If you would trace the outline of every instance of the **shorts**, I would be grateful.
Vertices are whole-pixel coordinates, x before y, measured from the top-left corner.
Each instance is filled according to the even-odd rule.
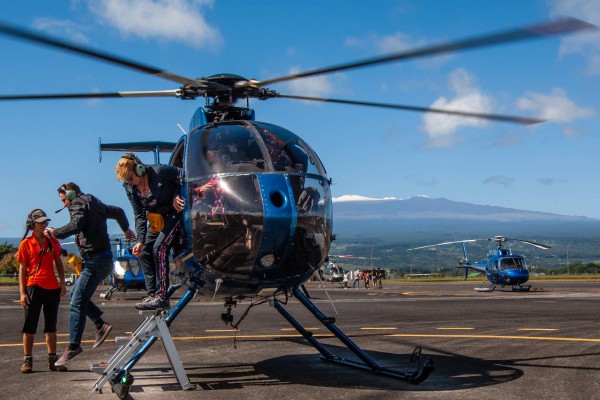
[[[44,333],[57,333],[57,320],[60,301],[60,288],[56,289],[45,289],[36,285],[26,287],[27,294],[30,302],[29,307],[25,309],[25,318],[22,333],[35,334],[37,330],[40,314],[43,308],[44,318]]]

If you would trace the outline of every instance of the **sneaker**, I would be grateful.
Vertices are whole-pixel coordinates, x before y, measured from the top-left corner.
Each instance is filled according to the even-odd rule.
[[[25,356],[24,359],[23,364],[20,369],[21,372],[24,373],[31,373],[32,371],[32,362],[33,360],[31,356]]]
[[[55,366],[57,367],[61,367],[62,366],[78,355],[82,353],[82,349],[80,345],[77,349],[73,350],[71,350],[67,347],[59,359],[55,362]]]
[[[169,308],[169,302],[164,300],[160,296],[156,296],[151,299],[151,300],[144,302],[137,303],[135,306],[136,309],[141,310],[152,310]]]
[[[144,303],[152,300],[155,296],[154,294],[149,294],[141,300],[141,303]]]
[[[63,372],[67,371],[67,367],[63,366],[56,366],[56,361],[58,360],[58,356],[55,354],[50,354],[52,355],[48,355],[48,369],[51,371]]]
[[[92,348],[96,348],[102,344],[112,329],[112,325],[108,323],[104,323],[101,329],[97,330],[95,336],[96,336],[96,340]]]

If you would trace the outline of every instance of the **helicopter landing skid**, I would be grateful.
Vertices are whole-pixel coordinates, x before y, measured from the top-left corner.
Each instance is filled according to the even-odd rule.
[[[112,294],[118,289],[115,287],[111,287],[107,289],[106,292],[100,294],[100,297],[106,300],[110,300],[112,296]]]
[[[278,312],[314,347],[321,353],[321,358],[325,361],[368,371],[374,373],[394,378],[412,384],[419,384],[428,378],[431,372],[435,369],[435,365],[432,359],[427,357],[421,366],[421,347],[415,348],[410,358],[410,362],[418,362],[417,368],[414,370],[402,372],[384,368],[379,365],[363,350],[359,347],[335,325],[335,319],[324,315],[309,299],[300,288],[296,287],[292,291],[294,295],[310,312],[352,352],[359,357],[362,362],[347,359],[334,355],[313,336],[312,332],[306,330],[284,307],[282,303],[275,299],[273,303]]]
[[[491,292],[495,290],[496,286],[495,284],[490,284],[489,286],[485,286],[483,285],[487,282],[485,281],[483,282],[482,282],[481,286],[477,288],[474,288],[475,291],[482,292]]]
[[[529,292],[531,289],[531,285],[526,286],[520,285],[513,285],[512,287],[512,291],[515,292]]]

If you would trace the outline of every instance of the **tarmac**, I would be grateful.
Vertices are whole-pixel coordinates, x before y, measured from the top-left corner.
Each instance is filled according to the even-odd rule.
[[[384,281],[384,289],[344,289],[338,284],[328,285],[326,291],[313,281],[305,285],[313,301],[326,316],[337,318],[335,324],[382,366],[402,372],[416,368],[409,358],[414,348],[420,345],[424,356],[431,357],[437,367],[425,382],[415,385],[377,374],[322,361],[316,349],[308,344],[273,307],[267,304],[252,307],[237,332],[221,321],[220,316],[225,310],[221,299],[202,296],[195,298],[172,324],[171,333],[190,382],[196,386],[194,390],[183,391],[174,376],[162,344],[158,341],[131,371],[135,379],[129,397],[135,399],[320,399],[333,398],[356,399],[467,399],[498,398],[591,399],[600,398],[600,325],[600,282],[533,282],[533,292],[515,292],[499,288],[490,293],[475,292],[480,282],[418,283],[392,283]],[[130,334],[143,319],[132,305],[145,294],[140,292],[115,293],[110,302],[95,295],[95,301],[105,312],[105,319],[114,326],[106,342],[97,349],[91,349],[94,336],[93,324],[88,323],[83,344],[84,352],[68,364],[69,372],[47,372],[44,337],[40,323],[34,349],[34,373],[21,375],[22,345],[21,332],[23,312],[18,303],[18,289],[13,287],[0,288],[0,367],[5,378],[1,397],[13,399],[99,399],[118,398],[106,384],[101,393],[91,393],[98,376],[90,370],[90,364],[108,360],[117,348],[113,337]],[[333,353],[349,359],[357,359],[293,297],[284,307]],[[59,322],[59,352],[68,344],[68,304],[66,298],[61,306]],[[238,321],[251,302],[245,301],[233,308],[234,321]]]

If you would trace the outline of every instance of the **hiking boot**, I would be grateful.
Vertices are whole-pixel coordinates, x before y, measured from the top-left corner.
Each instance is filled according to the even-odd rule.
[[[56,366],[56,361],[58,360],[58,356],[55,354],[49,354],[48,357],[48,369],[51,371],[63,372],[67,371],[67,367],[63,366]]]
[[[108,323],[104,323],[101,329],[97,330],[96,331],[96,340],[92,348],[96,348],[102,344],[112,329],[112,325]]]
[[[32,372],[32,368],[33,360],[31,356],[25,356],[24,359],[23,364],[20,369],[21,372],[24,373],[30,373]]]
[[[80,345],[77,349],[73,350],[71,350],[67,347],[59,359],[55,362],[55,366],[57,367],[61,367],[62,366],[78,355],[83,351]]]
[[[141,310],[152,310],[169,308],[169,302],[164,300],[164,299],[159,296],[156,296],[149,300],[144,302],[137,303],[135,306],[136,309]]]

